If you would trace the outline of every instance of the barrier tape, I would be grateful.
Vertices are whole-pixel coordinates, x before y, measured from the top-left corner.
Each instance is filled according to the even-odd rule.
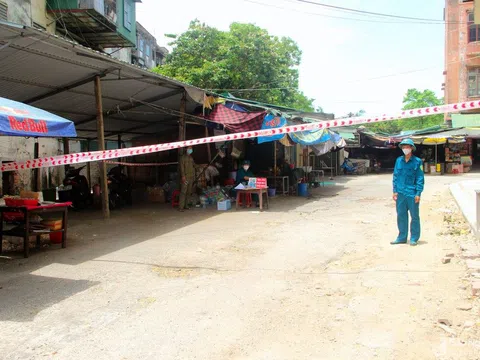
[[[120,149],[79,153],[54,156],[18,162],[13,162],[2,165],[0,169],[2,172],[20,170],[69,165],[98,161],[110,161],[111,159],[128,157],[178,149],[193,146],[218,142],[223,142],[243,139],[254,138],[261,136],[271,136],[313,130],[325,129],[390,121],[448,113],[452,113],[469,110],[480,109],[480,101],[470,101],[467,102],[415,109],[402,111],[396,115],[385,115],[378,117],[356,117],[319,122],[295,125],[280,128],[252,131],[201,138],[190,140]]]
[[[160,163],[135,163],[121,162],[109,161],[105,161],[105,163],[110,164],[116,165],[120,165],[132,167],[152,166],[160,166],[177,165],[178,163],[179,162]]]

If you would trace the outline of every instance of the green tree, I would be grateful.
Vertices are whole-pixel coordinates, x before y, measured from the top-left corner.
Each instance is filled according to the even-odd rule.
[[[301,51],[296,43],[292,39],[284,37],[280,38],[271,35],[265,30],[252,24],[232,23],[228,31],[221,31],[195,20],[190,23],[189,29],[184,33],[178,36],[170,35],[174,40],[170,45],[174,47],[172,53],[168,56],[165,65],[153,70],[159,73],[199,87],[219,92],[227,91],[237,97],[294,108],[306,111],[314,111],[313,103],[314,99],[308,98],[298,88],[298,69],[301,59]]]
[[[438,125],[442,125],[444,121],[444,118],[442,114],[438,115],[427,116],[401,120],[384,122],[370,125],[367,127],[372,131],[389,133],[392,134],[400,133],[401,131],[425,129],[426,128]],[[417,89],[408,89],[403,99],[403,110],[409,110],[419,108],[442,105],[444,103],[442,98],[438,98],[433,91],[428,89],[421,91]]]
[[[356,117],[360,117],[364,116],[366,112],[362,109],[363,110],[360,110],[356,112],[350,112],[348,113],[344,116],[342,117],[345,118]]]

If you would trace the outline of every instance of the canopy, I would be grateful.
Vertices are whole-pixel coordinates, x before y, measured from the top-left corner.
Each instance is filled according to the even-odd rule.
[[[317,130],[303,131],[295,133],[290,133],[289,136],[294,142],[304,146],[309,146],[319,144],[327,141],[331,139],[331,132],[328,131],[328,129],[320,129],[322,130]]]
[[[263,121],[262,128],[260,129],[265,130],[279,128],[283,127],[287,125],[287,120],[283,117],[276,116],[271,114],[267,114],[264,119]],[[277,135],[271,136],[258,137],[258,143],[260,144],[266,142],[275,141],[283,139],[285,136],[285,134],[281,134]]]
[[[248,112],[233,110],[222,104],[217,104],[212,112],[204,118],[210,121],[222,124],[225,128],[234,133],[248,131],[252,131],[261,129],[265,114],[265,111],[255,112]]]
[[[0,135],[34,137],[76,137],[77,135],[73,122],[48,112],[25,104],[0,97]]]

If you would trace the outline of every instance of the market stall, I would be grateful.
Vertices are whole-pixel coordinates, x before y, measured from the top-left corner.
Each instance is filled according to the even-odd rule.
[[[432,175],[449,174],[456,174],[470,171],[472,163],[470,156],[471,152],[471,141],[466,141],[465,136],[444,132],[440,132],[436,134],[431,134],[420,137],[413,137],[414,142],[423,146],[428,149],[422,152],[422,158],[424,162],[424,171]],[[430,154],[430,147],[434,147],[434,154]]]
[[[473,155],[472,148],[472,143],[471,139],[468,139],[463,142],[451,143],[450,141],[445,147],[445,152],[446,172],[450,174],[466,173],[471,171],[472,164],[472,160],[471,156]]]
[[[24,241],[24,257],[29,257],[29,238],[35,236],[37,241],[37,249],[40,245],[40,237],[48,234],[52,243],[61,243],[62,247],[66,247],[68,220],[68,208],[72,203],[39,202],[40,192],[33,192],[23,189],[18,196],[4,196],[5,205],[0,206],[0,255],[3,251],[3,236],[22,237]],[[73,122],[40,109],[21,103],[0,97],[0,135],[11,136],[32,137],[36,138],[45,137],[61,137],[65,138],[76,137],[76,132]],[[34,170],[35,186],[39,184],[39,169]],[[39,144],[36,140],[34,151],[37,159]],[[26,169],[22,167],[19,171],[28,171],[28,164]]]
[[[72,203],[51,203],[27,202],[23,199],[10,199],[10,202],[6,199],[7,206],[0,206],[0,255],[3,251],[3,236],[19,237],[23,238],[24,254],[25,259],[29,257],[29,240],[31,236],[36,236],[36,248],[40,249],[40,239],[41,235],[49,235],[51,242],[56,243],[61,242],[62,248],[66,248],[68,221],[68,209]],[[51,216],[58,216],[59,213],[60,218]]]

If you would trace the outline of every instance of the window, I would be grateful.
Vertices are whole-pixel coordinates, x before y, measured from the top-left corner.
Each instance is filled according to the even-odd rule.
[[[468,96],[471,97],[475,97],[480,96],[480,68],[477,68],[473,69],[469,69],[468,74]]]
[[[132,30],[133,6],[131,0],[124,0],[124,27],[127,29],[131,31]]]
[[[142,39],[140,39],[138,49],[140,59],[141,58],[143,58],[144,54],[144,40]]]
[[[471,42],[480,41],[480,26],[475,24],[474,21],[474,13],[469,11],[468,16],[468,41]]]
[[[8,21],[8,5],[6,3],[2,2],[0,2],[0,20],[3,21]]]
[[[146,47],[145,52],[145,56],[147,59],[147,61],[150,56],[151,54],[151,49],[150,44],[147,44]]]

